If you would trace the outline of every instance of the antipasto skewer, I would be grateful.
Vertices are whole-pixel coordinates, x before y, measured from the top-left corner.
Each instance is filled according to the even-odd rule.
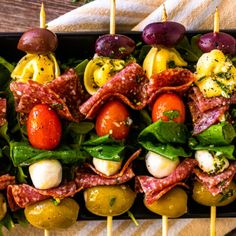
[[[205,34],[200,37],[198,44],[200,48],[204,53],[200,58],[196,66],[197,79],[196,84],[198,88],[194,88],[194,93],[190,97],[190,112],[191,110],[194,126],[194,133],[201,143],[216,146],[215,149],[203,145],[202,150],[198,148],[196,152],[195,156],[203,173],[199,171],[194,171],[197,175],[197,179],[204,183],[204,179],[209,179],[213,184],[215,178],[222,179],[227,182],[222,184],[220,192],[214,192],[213,185],[205,183],[208,187],[208,190],[199,184],[195,182],[193,197],[196,201],[204,205],[211,206],[210,234],[212,236],[216,235],[215,223],[216,219],[216,206],[227,204],[234,200],[234,194],[228,198],[232,199],[223,203],[217,202],[220,193],[223,193],[230,182],[231,181],[224,178],[224,172],[229,174],[228,178],[232,178],[235,172],[234,167],[235,163],[229,164],[228,158],[234,158],[227,156],[219,147],[217,152],[217,145],[230,145],[235,135],[234,127],[230,123],[229,104],[235,90],[236,82],[236,70],[233,64],[225,54],[233,56],[236,52],[236,40],[228,34],[219,32],[219,16],[218,9],[216,9],[214,20],[214,32]],[[202,194],[208,197],[208,201],[200,198]],[[208,141],[204,138],[204,136],[208,136]],[[225,134],[225,138],[222,137],[223,131]],[[233,146],[227,148],[232,150]],[[231,187],[235,188],[232,182]],[[206,192],[211,189],[211,192]],[[216,189],[220,187],[215,186]]]

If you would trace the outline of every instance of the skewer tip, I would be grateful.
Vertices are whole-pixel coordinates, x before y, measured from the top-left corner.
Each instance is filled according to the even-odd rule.
[[[219,13],[218,8],[217,6],[214,14],[214,33],[218,33],[219,31]]]
[[[42,2],[41,6],[40,15],[40,28],[46,28],[46,15],[44,7],[44,3]]]
[[[210,213],[211,211],[210,218],[210,236],[216,236],[216,206],[211,206]]]
[[[111,216],[107,216],[107,236],[112,236],[112,223],[113,217]]]
[[[168,236],[168,217],[164,215],[162,217],[162,236]]]
[[[164,2],[162,5],[163,6],[162,15],[162,22],[168,21],[167,20],[167,14]]]

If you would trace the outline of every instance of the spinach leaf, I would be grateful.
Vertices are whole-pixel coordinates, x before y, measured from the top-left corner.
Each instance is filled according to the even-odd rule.
[[[216,146],[212,145],[206,146],[202,145],[198,145],[191,148],[194,150],[206,150],[220,153],[226,157],[227,158],[231,160],[235,160],[234,153],[235,148],[234,145],[222,146]]]
[[[49,150],[42,150],[34,148],[28,143],[26,142],[17,142],[13,141],[11,142],[10,143],[10,156],[13,163],[16,167],[22,166],[26,166],[41,160],[46,159],[55,159],[59,160],[62,164],[74,164],[79,162],[84,161],[87,156],[85,152],[79,149],[73,149],[67,146],[62,146],[57,149],[48,151]]]
[[[214,145],[218,146],[229,145],[233,141],[236,136],[236,133],[234,128],[233,125],[227,122],[222,122],[215,125],[210,126],[209,128],[196,136],[196,137],[201,145]]]
[[[138,141],[144,148],[148,150],[164,156],[172,160],[173,160],[180,156],[184,157],[188,157],[192,154],[183,148],[183,144],[186,144],[189,134],[187,129],[184,124],[178,123],[172,121],[164,122],[160,120],[152,124],[147,127],[140,133],[138,137]]]
[[[116,141],[112,139],[109,135],[104,135],[106,136],[96,137],[83,143],[82,146],[83,150],[84,150],[90,154],[93,157],[105,160],[118,161],[120,161],[122,157],[121,156],[125,148],[124,144],[121,142]]]
[[[182,40],[176,47],[177,50],[179,50],[183,58],[188,61],[193,62],[197,62],[199,58],[203,53],[199,48],[197,44],[198,41],[200,37],[200,35],[195,35],[197,36],[193,36],[190,43],[189,42],[188,38],[185,36]]]
[[[86,59],[84,60],[78,64],[75,68],[75,70],[78,75],[78,76],[82,76],[84,73],[86,67],[89,61],[90,60]]]

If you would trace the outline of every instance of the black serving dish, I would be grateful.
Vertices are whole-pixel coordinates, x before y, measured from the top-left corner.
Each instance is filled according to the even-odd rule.
[[[64,62],[71,58],[81,59],[92,58],[94,54],[94,47],[96,39],[106,32],[102,32],[98,33],[58,33],[59,44],[56,53],[56,57],[59,61]],[[0,56],[3,57],[10,62],[16,62],[26,53],[17,50],[17,44],[20,37],[23,33],[0,33]],[[138,219],[153,219],[160,218],[162,217],[151,212],[146,209],[143,203],[143,194],[138,194],[138,195],[133,206],[130,210],[134,215]],[[210,207],[203,206],[196,203],[189,196],[188,205],[188,213],[180,218],[202,218],[210,216]],[[81,208],[79,216],[79,220],[93,220],[104,219],[104,218],[96,216],[88,212],[85,207],[82,193],[78,193],[76,197],[79,203]],[[217,217],[236,217],[235,201],[229,205],[224,207],[217,207]],[[140,32],[130,32],[126,34],[126,35],[132,38],[137,42],[142,41]],[[137,174],[144,171],[144,168],[141,161],[137,161],[134,166]],[[189,37],[204,32],[195,31],[193,32],[188,32],[187,35]],[[114,219],[125,219],[129,218],[127,214],[124,214]],[[226,31],[236,38],[236,30],[232,31]]]

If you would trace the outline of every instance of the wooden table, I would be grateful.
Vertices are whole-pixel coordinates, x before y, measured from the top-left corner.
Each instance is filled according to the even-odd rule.
[[[33,27],[39,27],[39,15],[40,11],[41,3],[44,2],[46,14],[47,22],[67,12],[80,6],[89,0],[79,0],[73,3],[72,0],[17,0],[0,0],[0,32],[22,32]]]

